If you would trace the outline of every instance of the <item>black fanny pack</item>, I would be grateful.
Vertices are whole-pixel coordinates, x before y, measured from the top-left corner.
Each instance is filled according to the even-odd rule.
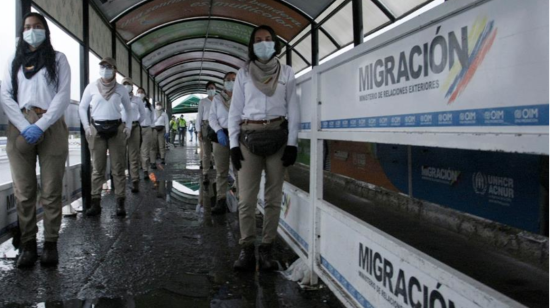
[[[207,129],[207,137],[210,141],[218,143],[217,132],[215,132],[208,124]],[[227,136],[229,136],[228,129],[223,129],[223,130]]]
[[[164,130],[165,127],[163,126],[156,126],[154,127],[157,131],[161,132],[160,131]]]
[[[266,157],[274,154],[287,144],[288,138],[288,122],[284,121],[279,129],[275,130],[265,130],[257,131],[253,130],[241,131],[240,140],[247,148],[251,152],[256,155]]]
[[[122,122],[120,119],[118,120],[97,121],[93,120],[92,123],[97,131],[97,133],[100,137],[105,139],[109,139],[117,135],[119,126]]]

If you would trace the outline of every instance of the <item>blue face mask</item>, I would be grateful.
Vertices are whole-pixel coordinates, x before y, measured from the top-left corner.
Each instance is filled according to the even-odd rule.
[[[253,46],[255,55],[261,60],[265,61],[270,59],[273,55],[275,52],[275,42],[271,41],[263,41],[261,42],[255,43]]]
[[[224,84],[224,88],[227,92],[231,92],[233,91],[234,81],[225,81]]]
[[[42,44],[46,37],[46,31],[43,29],[30,29],[23,32],[23,39],[30,45],[35,48],[36,48]]]

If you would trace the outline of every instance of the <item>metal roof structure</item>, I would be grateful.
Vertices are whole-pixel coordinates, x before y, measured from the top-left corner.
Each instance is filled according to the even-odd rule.
[[[249,38],[254,27],[263,24],[271,26],[276,32],[283,44],[283,50],[278,56],[282,62],[292,66],[295,72],[317,65],[321,59],[353,43],[360,44],[365,36],[386,26],[432,1],[426,0],[273,0],[92,0],[84,1],[34,0],[33,5],[43,12],[58,12],[59,16],[51,16],[78,39],[83,37],[81,12],[89,10],[89,48],[100,57],[109,56],[116,58],[120,73],[133,78],[137,84],[157,94],[155,100],[172,101],[187,94],[205,93],[204,85],[209,81],[214,81],[221,89],[225,72],[236,71],[246,63],[247,59]]]

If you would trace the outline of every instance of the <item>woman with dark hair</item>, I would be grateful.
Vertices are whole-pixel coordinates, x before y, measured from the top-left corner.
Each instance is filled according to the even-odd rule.
[[[212,150],[213,146],[211,140],[207,136],[208,128],[209,124],[208,120],[210,112],[210,108],[215,95],[216,95],[216,87],[214,82],[210,81],[206,84],[207,97],[200,100],[198,107],[198,111],[195,130],[196,130],[200,142],[202,159],[201,163],[203,175],[206,181],[211,162]]]
[[[153,107],[146,96],[144,88],[139,87],[137,91],[137,96],[143,101],[145,109],[145,114],[141,123],[142,142],[140,152],[141,150],[141,155],[143,174],[144,180],[149,180],[150,164],[150,159],[152,144],[152,140],[154,117],[154,111]]]
[[[98,216],[101,212],[101,198],[102,186],[105,181],[105,176],[108,150],[115,189],[116,201],[116,216],[125,216],[126,176],[125,177],[126,146],[132,131],[132,120],[128,120],[125,124],[122,120],[123,110],[127,119],[134,119],[129,92],[123,85],[116,82],[116,63],[113,58],[107,57],[101,60],[99,64],[101,78],[88,84],[83,93],[79,107],[80,119],[85,130],[93,165],[92,176],[91,208],[86,211],[86,216]],[[88,120],[88,108],[90,116]]]
[[[235,72],[227,72],[224,77],[224,90],[214,97],[210,108],[209,121],[210,127],[216,132],[217,138],[213,145],[215,163],[217,175],[216,180],[217,198],[217,202],[215,206],[212,210],[212,215],[219,215],[227,213],[227,204],[226,197],[228,186],[228,178],[230,159],[230,154],[228,134],[227,124],[228,120],[228,115],[232,99],[233,88],[236,76]]]
[[[239,186],[239,212],[241,253],[233,268],[239,270],[254,270],[255,266],[254,245],[256,234],[255,212],[262,171],[265,170],[265,199],[262,243],[259,247],[259,264],[261,270],[272,270],[276,268],[276,263],[271,256],[272,244],[276,237],[280,214],[285,168],[294,164],[297,156],[297,140],[300,117],[300,113],[295,85],[294,73],[291,67],[280,63],[276,56],[280,51],[280,43],[273,29],[267,26],[258,26],[252,32],[249,44],[249,60],[246,66],[238,71],[234,87],[228,122],[230,145],[230,155],[234,167],[238,170]]]
[[[23,25],[20,31],[15,56],[11,59],[2,79],[1,100],[3,108],[9,120],[7,132],[7,150],[12,176],[22,243],[21,250],[16,267],[26,267],[34,265],[37,259],[36,224],[37,186],[36,171],[36,161],[39,156],[41,184],[40,201],[44,211],[44,249],[40,260],[42,265],[56,265],[58,261],[57,243],[61,223],[62,195],[62,184],[68,150],[68,130],[63,115],[70,102],[70,67],[65,55],[54,50],[51,44],[50,31],[45,18],[38,13],[29,13],[23,19]]]

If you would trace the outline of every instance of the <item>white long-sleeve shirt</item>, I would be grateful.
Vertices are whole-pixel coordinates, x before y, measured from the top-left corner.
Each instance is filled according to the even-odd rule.
[[[291,67],[282,64],[277,87],[273,96],[269,97],[264,94],[256,88],[248,72],[247,65],[238,71],[234,86],[231,106],[229,111],[228,124],[230,143],[230,148],[239,147],[240,124],[244,119],[260,121],[272,119],[283,116],[287,117],[288,123],[289,133],[287,145],[292,146],[297,146],[298,133],[300,120],[300,110],[296,90],[296,85],[294,73]]]
[[[160,113],[159,110],[155,110],[153,111],[154,117],[154,126],[165,126],[166,133],[167,132],[169,132],[169,120],[167,115],[165,111],[163,109]]]
[[[200,133],[201,129],[202,121],[207,121],[209,117],[212,102],[207,96],[199,101],[198,111],[196,123],[196,131]]]
[[[221,94],[217,94],[214,98],[210,107],[210,111],[208,120],[211,128],[216,132],[223,128],[227,129],[228,125],[228,117],[229,111],[225,106],[223,102],[223,97],[222,99]]]
[[[70,103],[70,92],[71,76],[69,64],[65,55],[60,52],[56,52],[56,57],[58,81],[58,85],[48,83],[47,69],[44,67],[30,79],[25,78],[22,68],[17,74],[18,82],[18,102],[14,101],[11,94],[12,89],[11,67],[14,57],[13,55],[7,63],[1,85],[0,98],[3,108],[9,120],[20,131],[22,131],[31,124],[25,118],[20,109],[24,108],[37,107],[48,111],[35,123],[42,131],[45,131],[58,120],[61,118]]]
[[[91,118],[97,121],[116,120],[121,119],[122,108],[123,109],[130,114],[130,118],[132,117],[132,113],[130,100],[128,92],[125,87],[117,83],[115,91],[111,96],[108,101],[104,99],[99,90],[97,85],[98,79],[88,85],[83,93],[79,108],[80,119],[85,129],[87,129],[90,124],[87,115],[87,110],[91,105]],[[132,122],[127,122],[125,127],[131,129]]]
[[[130,121],[131,122],[132,122],[136,121],[141,122],[145,116],[144,104],[142,99],[134,95],[130,95],[130,104],[132,112],[132,117]],[[122,116],[121,114],[122,120],[123,122],[127,122],[128,120],[125,110],[122,110]]]
[[[151,109],[145,107],[145,102],[141,102],[144,106],[144,118],[140,121],[140,125],[143,127],[149,127],[153,125],[155,118],[154,120],[154,115],[155,111],[151,105]]]

